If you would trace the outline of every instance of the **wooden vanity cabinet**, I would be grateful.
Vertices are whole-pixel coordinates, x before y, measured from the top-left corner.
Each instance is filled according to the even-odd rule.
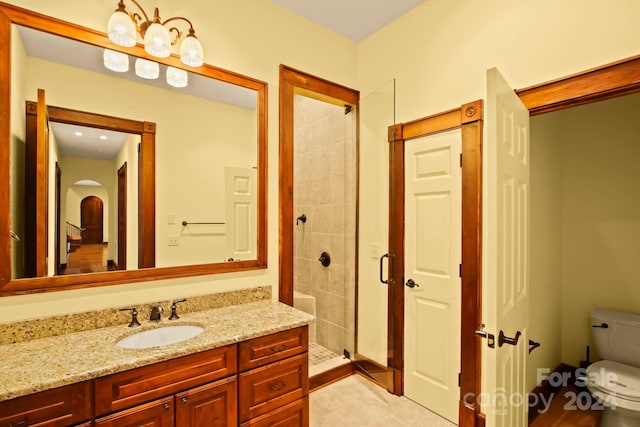
[[[234,344],[149,365],[79,383],[61,387],[6,401],[0,403],[0,427],[16,426],[61,427],[110,427],[133,426],[164,427],[192,427],[265,426],[309,427],[308,375],[308,326],[303,326]]]
[[[17,398],[0,402],[0,427],[16,426],[25,427],[30,426],[63,427],[80,424],[91,419],[92,415],[92,408],[91,381],[83,382],[60,387]]]
[[[253,339],[239,344],[239,366],[240,372],[238,376],[239,398],[239,418],[242,426],[266,425],[308,426],[308,327],[302,327]]]

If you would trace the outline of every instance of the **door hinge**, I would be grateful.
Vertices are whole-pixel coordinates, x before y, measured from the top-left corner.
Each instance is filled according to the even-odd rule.
[[[462,264],[459,264],[459,277],[462,278]]]
[[[462,153],[460,153],[459,158],[460,167],[462,167],[463,163],[463,157]]]
[[[461,373],[458,373],[458,387],[462,386],[461,385]]]
[[[139,142],[137,145],[137,151],[140,152],[141,150],[141,145]]]

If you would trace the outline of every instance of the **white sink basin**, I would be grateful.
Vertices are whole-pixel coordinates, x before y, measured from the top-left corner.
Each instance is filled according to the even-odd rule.
[[[189,325],[177,325],[175,326],[167,326],[140,332],[126,337],[117,342],[116,346],[123,348],[136,349],[155,347],[177,343],[191,338],[200,334],[205,330],[202,327]]]

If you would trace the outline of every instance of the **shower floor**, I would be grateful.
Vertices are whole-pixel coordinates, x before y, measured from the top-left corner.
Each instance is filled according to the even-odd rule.
[[[344,357],[344,355],[339,355],[316,343],[309,343],[309,377],[341,365],[350,363],[350,360]]]

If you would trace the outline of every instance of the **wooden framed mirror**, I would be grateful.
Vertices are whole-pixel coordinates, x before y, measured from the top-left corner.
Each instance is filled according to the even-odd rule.
[[[194,68],[184,66],[176,54],[162,59],[149,56],[141,45],[125,48],[113,44],[104,33],[7,4],[0,3],[0,129],[0,256],[4,260],[0,266],[0,296],[242,271],[266,268],[267,83],[207,64]],[[16,155],[15,146],[26,139],[26,109],[35,109],[36,86],[46,90],[49,131],[57,132],[55,124],[83,124],[81,119],[68,120],[68,111],[93,118],[84,123],[89,130],[115,130],[138,136],[140,155],[131,155],[128,163],[119,158],[109,179],[122,187],[123,167],[126,163],[129,186],[117,191],[117,184],[106,190],[109,205],[104,212],[111,217],[104,226],[110,256],[127,269],[73,274],[58,274],[66,256],[65,225],[73,215],[54,207],[53,199],[66,199],[71,168],[48,159],[30,165],[39,174],[29,188],[18,182],[24,174],[22,161],[26,153]],[[101,56],[105,49],[126,53],[132,62],[137,58],[155,61],[163,71],[170,67],[187,70],[190,86],[174,95],[166,88],[152,87],[146,82],[123,79],[108,72],[82,69],[81,65],[65,63],[45,55],[75,52],[77,57]],[[31,263],[40,265],[25,276],[16,265],[16,260],[27,255],[20,246],[27,216],[24,206],[33,203],[32,219],[36,252],[28,255]],[[29,52],[15,60],[16,43],[27,53],[32,33],[38,38],[33,44],[45,51],[43,58]],[[130,201],[127,217],[122,219],[123,201],[115,202],[124,191]],[[115,102],[103,102],[112,95],[122,97],[123,112],[114,109]],[[53,157],[62,156],[55,135]],[[55,39],[55,46],[42,48],[45,40]],[[23,62],[34,62],[35,68],[26,69]],[[91,75],[88,82],[81,81],[79,75]],[[46,70],[39,78],[36,69]],[[238,93],[237,101],[228,97]],[[187,135],[196,135],[194,143]],[[123,246],[126,229],[129,236]],[[92,85],[96,92],[87,94]],[[40,160],[49,154],[40,153]]]

